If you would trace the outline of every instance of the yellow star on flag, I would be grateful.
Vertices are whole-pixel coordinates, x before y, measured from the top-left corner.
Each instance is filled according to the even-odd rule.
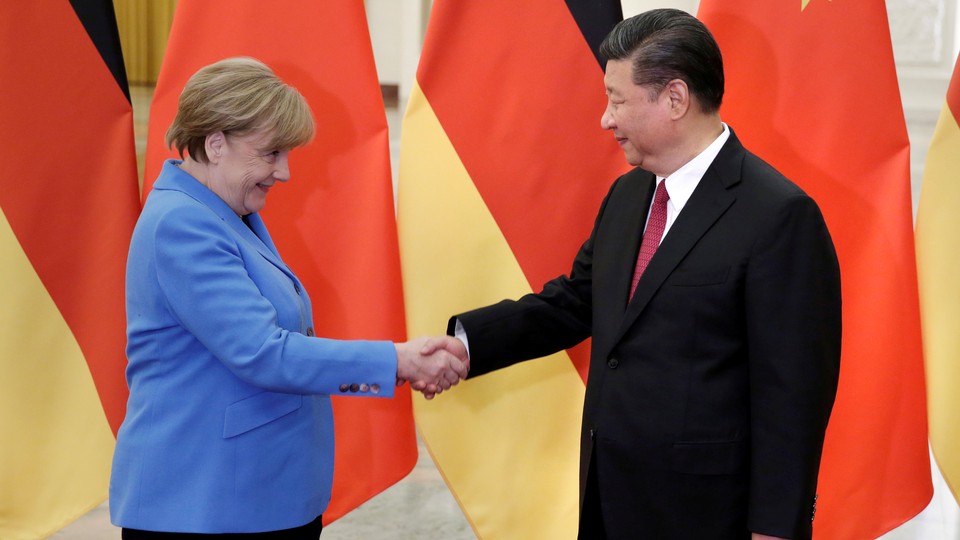
[[[801,0],[801,11],[803,11],[808,5],[811,1],[812,0]],[[827,1],[831,1],[833,0],[829,0]]]

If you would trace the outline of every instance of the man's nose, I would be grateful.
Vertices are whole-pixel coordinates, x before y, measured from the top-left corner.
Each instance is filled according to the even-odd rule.
[[[609,104],[605,109],[601,117],[601,128],[605,130],[610,130],[615,129],[616,125],[612,115],[610,112]]]

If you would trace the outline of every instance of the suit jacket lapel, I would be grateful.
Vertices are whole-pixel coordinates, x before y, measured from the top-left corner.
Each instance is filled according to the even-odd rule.
[[[610,267],[619,270],[612,276],[613,280],[611,294],[620,299],[621,310],[616,313],[621,314],[627,309],[629,292],[638,252],[642,239],[647,217],[656,186],[656,176],[645,171],[646,175],[637,181],[625,186],[628,190],[624,194],[628,201],[626,215],[630,216],[630,221],[624,224],[623,229],[627,234],[624,244],[624,249],[615,252]],[[603,283],[604,279],[598,280]]]
[[[731,130],[730,137],[714,161],[709,167],[680,214],[667,233],[642,276],[633,297],[628,304],[621,326],[614,341],[620,340],[643,311],[664,282],[699,240],[733,203],[737,197],[728,189],[739,182],[744,149]]]

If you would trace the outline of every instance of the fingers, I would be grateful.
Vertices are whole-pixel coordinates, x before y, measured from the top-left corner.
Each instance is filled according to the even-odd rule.
[[[450,367],[460,380],[466,379],[469,373],[469,360],[464,360],[459,357],[455,355],[452,355]]]
[[[445,352],[453,357],[453,360],[447,363],[448,367],[452,373],[456,373],[458,380],[451,380],[450,382],[455,385],[460,380],[467,378],[469,371],[469,359],[467,350],[464,344],[461,340],[451,336],[439,336],[427,339],[420,351],[420,355],[433,355]]]
[[[442,349],[453,355],[463,362],[469,362],[468,353],[465,345],[460,339],[450,336],[435,336],[437,337],[427,338],[423,346],[420,351],[420,355],[430,355]]]
[[[453,368],[462,380],[468,377],[470,364],[468,351],[465,345],[460,339],[449,336],[442,336],[437,338],[432,338],[428,341],[428,345],[435,348],[441,344],[443,349],[454,357],[458,361],[454,363]]]
[[[435,338],[426,338],[425,342],[419,351],[421,355],[431,355],[439,349],[443,347],[443,342],[442,338],[439,337]]]
[[[432,400],[435,396],[440,394],[444,390],[437,385],[433,384],[430,384],[419,390],[427,400]]]
[[[404,381],[409,382],[413,390],[422,392],[428,400],[456,385],[469,374],[469,360],[466,348],[459,339],[449,336],[439,336],[431,338],[419,338],[403,343],[396,344],[397,356],[397,385],[402,385]]]

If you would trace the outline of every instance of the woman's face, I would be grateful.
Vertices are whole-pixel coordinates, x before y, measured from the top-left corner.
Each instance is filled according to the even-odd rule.
[[[212,136],[219,152],[214,173],[211,177],[208,187],[230,206],[240,216],[261,211],[265,205],[267,193],[275,183],[289,181],[288,150],[266,147],[270,140],[270,133],[263,131],[257,131],[241,136],[218,133]]]

